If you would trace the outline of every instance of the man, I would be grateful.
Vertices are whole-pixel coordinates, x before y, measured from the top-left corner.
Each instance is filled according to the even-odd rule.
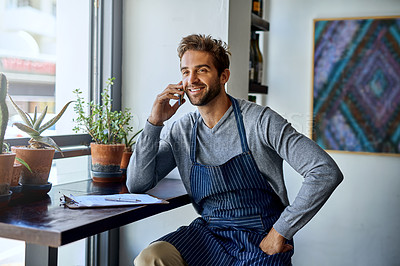
[[[184,226],[152,243],[135,260],[135,265],[282,265],[290,265],[293,252],[293,235],[309,221],[322,206],[344,177],[331,157],[312,141],[294,130],[288,122],[269,108],[231,97],[225,92],[224,85],[229,79],[229,52],[224,42],[202,35],[190,35],[182,39],[178,49],[182,79],[178,84],[171,84],[156,98],[144,129],[137,142],[134,154],[129,165],[127,185],[130,192],[135,193],[144,192],[154,186],[173,169],[177,167],[194,206],[201,216],[193,221],[189,226]],[[290,206],[283,178],[282,163],[284,159],[306,179],[295,199]],[[160,134],[164,122],[173,116],[180,106],[178,101],[171,106],[170,100],[177,100],[185,94],[193,105],[197,106],[197,111],[186,115],[172,125],[166,137],[160,140]]]

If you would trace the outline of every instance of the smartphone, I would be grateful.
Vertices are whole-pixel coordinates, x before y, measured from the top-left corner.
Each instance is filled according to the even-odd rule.
[[[179,94],[179,99],[178,100],[179,106],[181,106],[183,102],[184,94],[180,95]]]

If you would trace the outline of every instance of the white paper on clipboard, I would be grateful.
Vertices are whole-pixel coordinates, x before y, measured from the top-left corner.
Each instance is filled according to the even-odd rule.
[[[125,194],[99,195],[95,195],[73,196],[71,193],[69,196],[63,195],[64,198],[63,201],[66,206],[70,208],[92,208],[101,207],[124,206],[146,205],[149,204],[164,204],[169,203],[166,201],[147,194],[135,194],[127,193]]]

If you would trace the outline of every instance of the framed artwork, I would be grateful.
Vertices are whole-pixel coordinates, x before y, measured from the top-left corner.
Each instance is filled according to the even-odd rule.
[[[313,115],[312,130],[312,139],[325,149],[339,151],[377,153],[391,155],[400,154],[400,17],[384,17],[333,19],[314,19],[313,85],[312,108]]]

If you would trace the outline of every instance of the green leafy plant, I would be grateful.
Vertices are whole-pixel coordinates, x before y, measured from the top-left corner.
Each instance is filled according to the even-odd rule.
[[[128,152],[132,152],[132,148],[133,146],[136,142],[135,137],[144,130],[142,129],[141,129],[134,134],[134,135],[129,138],[127,134],[126,133],[123,139],[123,143],[125,144],[125,151]]]
[[[75,113],[77,114],[77,118],[72,120],[77,123],[73,130],[77,133],[82,131],[88,133],[97,144],[118,144],[123,143],[124,140],[128,140],[128,134],[134,130],[129,125],[130,121],[132,117],[131,113],[127,107],[122,111],[112,111],[112,100],[109,94],[115,78],[109,78],[103,91],[101,94],[101,104],[96,104],[92,101],[87,103],[81,96],[82,92],[79,88],[73,91],[77,98],[74,108]]]
[[[12,104],[24,123],[14,123],[15,126],[22,131],[28,134],[31,138],[29,141],[29,147],[35,149],[45,148],[47,146],[51,147],[61,152],[60,148],[53,139],[47,136],[41,136],[42,132],[51,127],[59,120],[66,110],[70,103],[74,101],[69,101],[56,116],[47,122],[42,125],[42,123],[47,113],[48,106],[46,106],[42,113],[39,116],[37,112],[37,107],[35,107],[34,113],[32,117],[27,113],[22,110],[12,99],[9,94],[9,98]]]

